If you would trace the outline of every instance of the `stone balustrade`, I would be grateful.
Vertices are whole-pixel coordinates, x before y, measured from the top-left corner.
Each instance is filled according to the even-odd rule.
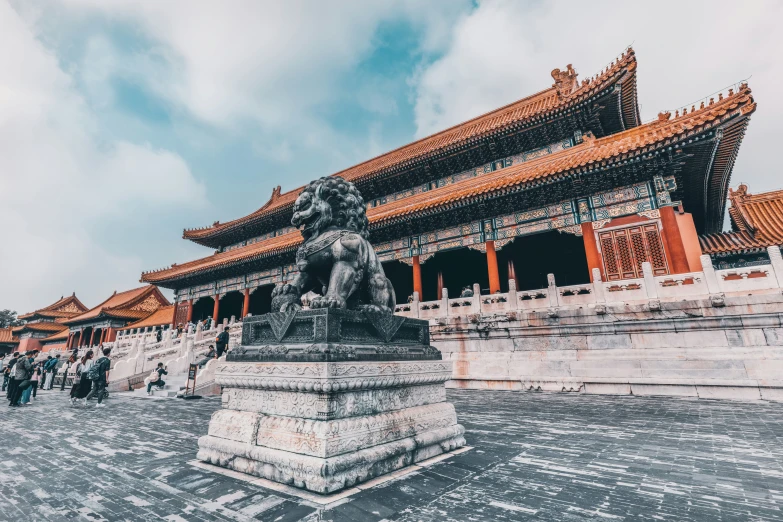
[[[416,292],[412,302],[396,306],[395,313],[404,316],[425,319],[438,319],[447,317],[522,311],[558,310],[564,308],[594,308],[599,315],[604,312],[606,305],[633,304],[650,304],[654,308],[658,306],[656,302],[709,297],[718,302],[728,295],[741,295],[780,292],[783,287],[783,261],[778,247],[769,247],[770,264],[743,268],[715,270],[709,256],[701,256],[703,270],[699,272],[654,276],[650,264],[646,262],[642,264],[644,278],[603,281],[597,268],[593,272],[593,283],[567,286],[557,286],[553,274],[548,275],[548,287],[534,290],[516,290],[514,280],[509,280],[509,292],[480,295],[478,285],[473,286],[473,297],[450,298],[447,289],[443,288],[443,298],[435,301],[420,301]]]

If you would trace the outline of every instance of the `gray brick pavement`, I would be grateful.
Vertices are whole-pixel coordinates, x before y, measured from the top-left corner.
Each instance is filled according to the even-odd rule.
[[[236,479],[186,465],[195,456],[197,437],[205,433],[211,413],[220,406],[217,397],[197,401],[136,399],[115,394],[103,410],[69,407],[65,392],[41,392],[33,406],[10,410],[0,409],[0,521],[156,520],[372,521],[387,520],[410,521],[623,520],[718,521],[783,520],[783,405],[771,403],[741,403],[669,398],[616,397],[506,392],[449,392],[473,449],[398,480],[365,490],[340,504],[325,508]]]

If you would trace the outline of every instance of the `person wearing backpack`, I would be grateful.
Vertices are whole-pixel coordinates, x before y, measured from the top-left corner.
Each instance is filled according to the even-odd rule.
[[[151,396],[151,389],[153,385],[157,386],[159,388],[165,387],[165,381],[162,380],[162,376],[168,374],[162,362],[157,364],[157,368],[152,371],[149,381],[147,385],[147,394]]]
[[[105,348],[103,351],[103,356],[99,358],[87,373],[86,377],[92,381],[92,385],[91,390],[85,398],[85,402],[92,398],[97,396],[98,403],[95,407],[106,407],[102,403],[106,386],[108,383],[108,378],[111,362],[108,356],[111,354],[111,348]]]
[[[36,350],[26,352],[25,356],[18,361],[14,367],[14,378],[16,382],[15,388],[9,399],[9,406],[14,407],[20,406],[19,402],[24,391],[32,385],[31,377],[33,376],[34,360],[38,350]]]
[[[228,332],[224,329],[223,331],[218,334],[215,340],[217,355],[218,358],[222,357],[222,356],[226,350],[229,340],[229,336]]]
[[[83,399],[90,393],[92,382],[85,376],[94,363],[93,358],[94,354],[93,350],[88,350],[86,353],[76,365],[74,381],[70,394],[70,398],[71,404],[75,404],[77,400]]]
[[[19,353],[15,352],[5,366],[3,370],[3,380],[2,391],[6,391],[8,387],[8,392],[6,396],[8,397],[10,393],[10,382],[13,381],[13,369],[14,365],[18,362]]]

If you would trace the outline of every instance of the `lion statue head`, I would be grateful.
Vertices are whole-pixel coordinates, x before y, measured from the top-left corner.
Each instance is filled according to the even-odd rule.
[[[299,195],[294,205],[291,223],[301,231],[305,241],[318,236],[329,227],[353,231],[368,239],[368,222],[364,200],[354,184],[339,177],[323,177],[310,183]]]

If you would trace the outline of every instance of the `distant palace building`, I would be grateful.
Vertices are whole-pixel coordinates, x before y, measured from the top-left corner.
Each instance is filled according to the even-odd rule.
[[[95,307],[69,318],[64,323],[68,330],[60,334],[67,350],[83,347],[98,346],[105,342],[114,342],[117,332],[131,323],[142,320],[152,315],[158,310],[171,304],[154,285],[145,286],[119,293],[115,291],[110,297]]]
[[[87,311],[87,307],[74,294],[63,298],[48,306],[26,314],[20,315],[19,319],[25,321],[24,325],[13,328],[13,335],[19,340],[18,349],[21,353],[31,350],[47,351],[64,347],[67,338],[68,328],[65,321]]]
[[[650,261],[655,276],[700,271],[703,250],[732,264],[747,254],[761,255],[764,242],[775,241],[751,208],[762,208],[732,192],[734,233],[720,235],[732,169],[750,117],[757,107],[746,83],[689,107],[659,114],[653,122],[640,122],[636,80],[637,60],[631,48],[598,75],[579,83],[575,69],[553,70],[553,87],[335,174],[355,183],[367,200],[372,241],[397,292],[398,302],[406,301],[415,290],[424,301],[438,299],[446,287],[453,298],[464,287],[478,282],[483,292],[507,291],[507,280],[514,279],[519,290],[547,287],[547,273],[553,273],[559,285],[589,283],[593,267],[608,281],[642,277],[642,262]],[[175,290],[175,323],[212,315],[222,318],[269,312],[272,286],[292,278],[296,250],[303,238],[290,224],[292,206],[301,188],[284,193],[277,187],[266,204],[248,216],[205,228],[185,231],[183,237],[218,251],[209,257],[142,274],[142,281]]]
[[[703,252],[710,255],[715,261],[717,268],[731,268],[769,264],[769,259],[766,248],[772,246],[783,247],[783,190],[775,191],[753,195],[748,193],[748,187],[742,183],[736,190],[729,190],[729,199],[730,203],[729,214],[732,228],[731,232],[704,235],[700,239]]]

